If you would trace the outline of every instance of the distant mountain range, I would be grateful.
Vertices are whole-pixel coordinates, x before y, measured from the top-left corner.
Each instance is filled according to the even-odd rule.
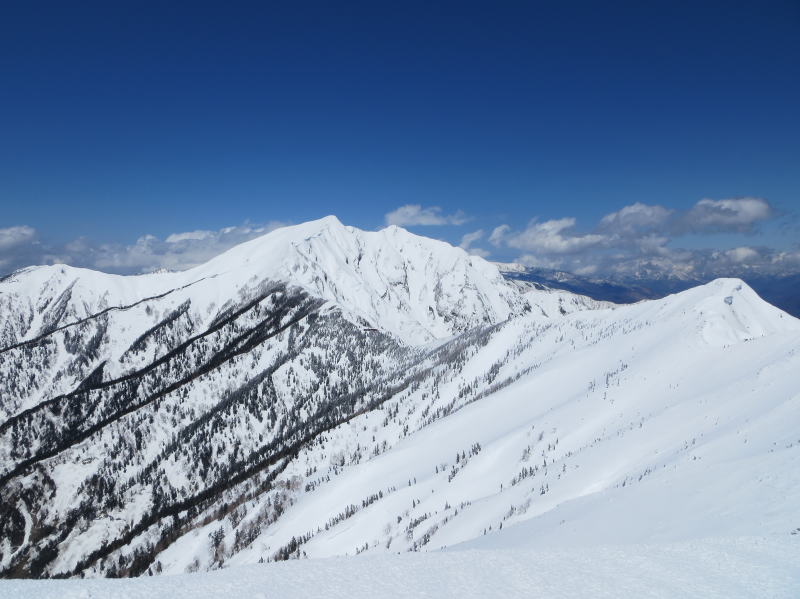
[[[560,289],[587,296],[598,300],[619,303],[632,303],[645,299],[656,299],[707,283],[712,279],[692,279],[669,277],[652,278],[642,277],[616,278],[586,277],[567,272],[548,269],[525,267],[517,264],[496,263],[504,276],[510,279],[533,282],[555,289]],[[800,317],[800,273],[786,276],[770,276],[748,275],[743,278],[763,299],[796,317]]]

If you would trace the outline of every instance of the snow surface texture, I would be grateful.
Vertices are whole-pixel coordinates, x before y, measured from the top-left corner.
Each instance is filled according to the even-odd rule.
[[[800,321],[767,304],[739,279],[724,279],[660,300],[619,307],[535,285],[504,281],[496,267],[458,249],[396,229],[367,234],[330,218],[273,232],[187,272],[124,278],[60,267],[29,268],[0,283],[0,384],[4,385],[0,431],[0,494],[6,513],[0,525],[0,566],[6,576],[177,574],[233,567],[225,573],[124,582],[13,583],[12,592],[111,596],[156,593],[212,595],[233,585],[251,596],[285,596],[334,580],[330,593],[366,593],[365,575],[396,595],[526,595],[539,588],[544,596],[796,596],[800,585]],[[253,565],[298,557],[337,559]]]
[[[121,580],[42,581],[8,581],[0,584],[7,597],[18,599],[196,599],[228,597],[255,599],[295,599],[317,594],[329,598],[366,599],[389,597],[483,598],[492,597],[539,597],[553,599],[689,598],[720,599],[752,598],[795,599],[799,589],[797,566],[799,555],[797,543],[746,538],[651,545],[605,546],[568,550],[536,551],[460,551],[295,561],[240,567],[210,573]]]

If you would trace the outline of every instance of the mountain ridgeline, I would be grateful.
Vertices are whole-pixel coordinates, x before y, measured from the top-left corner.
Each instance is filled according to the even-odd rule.
[[[664,276],[658,278],[646,275],[607,278],[582,276],[571,273],[543,268],[527,267],[513,263],[498,263],[497,265],[508,279],[538,284],[554,289],[560,289],[599,300],[617,303],[632,303],[646,299],[657,299],[707,283],[712,279],[708,277],[683,278]],[[781,276],[760,275],[753,272],[747,272],[743,279],[766,301],[796,317],[800,317],[800,274],[789,274]]]
[[[797,487],[761,489],[757,504],[751,498],[753,472],[788,472],[800,449],[791,421],[797,422],[800,321],[767,304],[740,280],[723,279],[659,300],[623,307],[530,282],[506,280],[494,265],[451,246],[391,227],[378,232],[362,232],[331,217],[271,232],[189,271],[124,277],[58,265],[23,269],[0,281],[0,574],[5,577],[131,576],[216,569],[231,564],[372,552],[422,551],[477,541],[505,526],[545,539],[590,534],[581,522],[597,512],[611,527],[614,498],[647,506],[654,488],[683,489],[684,502],[716,497],[697,483],[719,481],[718,494],[744,494],[737,508],[716,509],[701,502],[693,516],[672,522],[688,506],[677,499],[661,511],[677,537],[699,524],[722,531],[735,524],[743,533],[788,531]],[[641,509],[640,526],[616,534],[648,534],[650,508]],[[559,516],[575,504],[589,506],[578,515]]]

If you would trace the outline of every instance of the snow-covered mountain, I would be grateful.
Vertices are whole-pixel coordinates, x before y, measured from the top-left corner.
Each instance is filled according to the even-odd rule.
[[[292,558],[511,547],[532,551],[622,543],[689,543],[698,538],[787,537],[800,526],[800,437],[800,321],[765,303],[742,280],[722,279],[663,299],[619,306],[504,278],[496,266],[456,248],[391,227],[379,232],[362,232],[329,218],[268,233],[187,272],[121,277],[61,266],[25,269],[0,282],[0,563],[3,576],[100,576],[189,572]]]
[[[584,275],[542,268],[529,267],[516,263],[495,263],[506,278],[513,281],[534,284],[548,288],[564,290],[572,293],[591,297],[597,300],[619,303],[632,303],[645,299],[658,299],[711,281],[717,276],[706,273],[696,273],[689,277],[686,272],[640,271],[618,273],[606,276]],[[756,272],[752,269],[744,269],[739,274],[763,299],[796,317],[800,317],[800,274],[780,275]]]
[[[319,220],[277,230],[262,237],[237,246],[201,266],[178,273],[157,273],[132,277],[107,274],[60,265],[25,269],[7,277],[0,288],[0,343],[6,345],[46,333],[61,324],[90,316],[110,307],[128,306],[160,296],[170,296],[169,306],[191,300],[193,313],[207,316],[233,300],[237,293],[250,293],[265,281],[283,282],[341,307],[351,319],[386,331],[409,344],[443,339],[479,325],[495,323],[525,309],[525,304],[490,263],[440,241],[417,236],[395,226],[373,233],[345,226],[334,216],[329,216]]]

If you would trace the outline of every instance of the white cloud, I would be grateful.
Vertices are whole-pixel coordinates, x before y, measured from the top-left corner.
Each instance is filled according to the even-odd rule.
[[[470,255],[477,256],[486,259],[491,255],[491,252],[482,248],[473,247],[466,250]]]
[[[800,268],[800,250],[791,250],[787,251],[776,252],[770,256],[771,263],[779,268],[793,271]]]
[[[768,201],[762,198],[746,197],[716,200],[708,199],[699,200],[689,211],[678,212],[656,205],[649,205],[638,202],[606,215],[600,220],[597,230],[626,238],[636,237],[649,233],[655,233],[677,237],[690,233],[737,232],[750,232],[755,224],[772,218],[775,213]]]
[[[525,230],[518,233],[509,233],[510,228],[497,227],[491,237],[513,248],[531,252],[539,252],[547,254],[564,254],[578,252],[604,244],[607,240],[607,236],[598,234],[579,234],[574,231],[576,220],[571,217],[540,222],[532,221]]]
[[[195,231],[171,234],[164,240],[168,243],[177,243],[189,240],[200,240],[207,239],[214,236],[215,232],[204,230],[197,230]],[[224,228],[221,232],[225,232]]]
[[[738,247],[726,251],[725,253],[728,258],[734,262],[741,263],[750,262],[760,257],[760,253],[756,250],[750,247]]]
[[[515,230],[507,224],[496,227],[488,238],[494,246],[520,250],[518,261],[530,266],[574,272],[623,276],[701,278],[713,276],[735,276],[749,272],[768,274],[795,272],[800,268],[799,252],[744,246],[716,250],[704,249],[687,250],[674,247],[684,235],[712,235],[716,233],[752,234],[759,223],[775,217],[775,212],[766,199],[746,197],[716,200],[702,199],[688,210],[678,211],[637,202],[605,215],[591,229],[580,231],[574,218],[559,218],[540,222],[534,219],[525,229]]]
[[[470,219],[460,210],[450,215],[442,214],[442,209],[436,206],[428,207],[423,207],[418,204],[406,204],[385,215],[385,221],[387,225],[409,226],[463,225]]]
[[[590,265],[580,266],[576,267],[574,271],[575,274],[581,276],[591,276],[596,274],[598,270],[598,264],[588,264]]]
[[[591,227],[581,230],[575,218],[559,218],[542,221],[533,219],[526,227],[515,229],[507,224],[468,232],[460,237],[460,246],[471,254],[486,257],[490,253],[475,245],[484,240],[499,250],[494,252],[527,265],[586,274],[628,276],[680,276],[685,277],[736,276],[749,272],[770,275],[800,272],[800,251],[797,247],[780,249],[759,246],[743,240],[726,248],[689,250],[676,247],[683,236],[690,234],[711,236],[716,233],[751,234],[759,223],[776,216],[767,200],[758,198],[702,199],[688,210],[679,211],[638,202],[605,215]],[[0,229],[0,275],[21,267],[37,264],[63,263],[121,273],[140,273],[158,269],[183,270],[202,263],[236,245],[285,224],[272,222],[263,224],[245,224],[213,230],[196,230],[177,232],[161,237],[145,234],[131,244],[97,244],[86,238],[77,238],[65,244],[47,244],[32,227],[24,225]],[[404,224],[463,224],[467,219],[463,213],[443,214],[441,208],[407,204],[386,215],[386,221]]]
[[[639,234],[643,231],[649,231],[661,229],[669,220],[673,212],[661,206],[655,205],[649,205],[638,202],[624,207],[618,211],[606,215],[601,219],[598,229],[622,235],[634,235]]]
[[[4,228],[0,228],[0,276],[23,266],[27,266],[36,263],[38,254],[42,251],[37,232],[34,228],[26,225],[21,225]]]
[[[473,232],[463,235],[461,240],[460,247],[464,249],[468,249],[473,243],[481,239],[484,235],[483,229],[480,229]]]
[[[553,258],[530,254],[523,254],[516,259],[515,262],[533,268],[537,268],[555,270],[560,270],[565,266],[565,262],[563,258]]]
[[[670,239],[669,237],[652,233],[650,233],[635,239],[635,245],[642,253],[649,254],[663,254],[669,251],[666,246]]]
[[[0,229],[0,250],[6,250],[22,244],[30,243],[36,238],[36,230],[26,225],[21,226],[16,226]]]
[[[750,231],[756,223],[767,220],[774,216],[774,211],[768,202],[762,198],[747,197],[741,198],[716,200],[704,199],[698,201],[695,205],[685,216],[685,225],[687,230],[694,231],[722,231],[743,232]]]
[[[164,268],[171,270],[184,270],[203,263],[234,246],[285,225],[280,222],[271,222],[258,226],[245,225],[214,230],[199,230],[171,234],[162,240],[152,235],[144,235],[131,245],[102,245],[95,254],[93,264],[96,268],[125,272],[141,272]]]
[[[489,242],[496,246],[502,245],[508,236],[511,230],[511,226],[505,224],[497,227],[493,230],[489,238]]]
[[[481,248],[472,247],[472,244],[484,237],[484,230],[480,229],[473,232],[463,235],[459,247],[460,247],[472,255],[479,256],[486,259],[490,254],[490,252]]]
[[[63,245],[53,246],[39,243],[35,230],[30,227],[15,227],[0,230],[0,268],[5,272],[32,265],[62,263],[126,274],[145,272],[163,268],[171,270],[184,270],[203,263],[217,255],[238,244],[266,233],[286,223],[270,222],[262,225],[245,225],[229,227],[218,230],[200,230],[174,233],[163,239],[152,235],[143,235],[132,244],[96,244],[84,237],[77,238]]]

